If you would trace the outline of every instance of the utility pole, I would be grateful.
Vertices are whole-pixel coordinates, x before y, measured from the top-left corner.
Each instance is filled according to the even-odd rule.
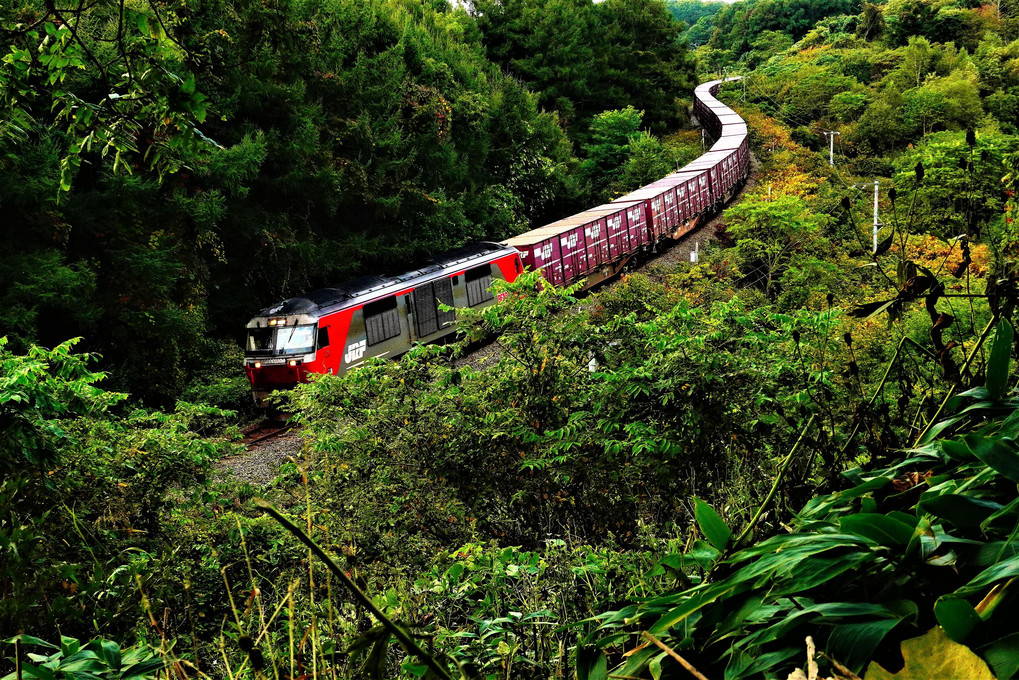
[[[878,211],[879,189],[879,184],[878,180],[874,180],[874,197],[873,220],[873,252],[876,253],[878,245],[878,234],[879,226]]]
[[[834,159],[833,155],[834,149],[834,139],[836,135],[840,135],[840,132],[834,131],[824,131],[823,134],[828,137],[830,141],[830,154],[829,165],[834,167]]]

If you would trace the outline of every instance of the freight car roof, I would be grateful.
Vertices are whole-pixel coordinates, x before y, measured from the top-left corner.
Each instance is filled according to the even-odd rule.
[[[507,239],[503,243],[512,246],[529,246],[583,225],[602,219],[607,215],[623,212],[632,205],[640,203],[636,201],[629,201],[616,204],[605,204],[562,219],[552,223]]]
[[[674,184],[691,181],[697,179],[700,175],[704,174],[704,170],[690,169],[685,168],[681,170],[673,173],[662,179],[668,180]]]
[[[496,254],[516,254],[515,250],[498,243],[478,242],[434,256],[428,260],[429,265],[395,276],[365,276],[333,286],[319,289],[305,295],[290,298],[260,311],[255,317],[312,314],[335,307],[361,303],[414,287],[443,273],[468,268],[473,264],[491,261]]]
[[[737,149],[743,144],[744,138],[737,136],[721,137],[711,148],[712,153],[720,151],[729,151]]]
[[[598,214],[602,216],[612,214],[624,212],[629,208],[633,206],[641,206],[644,204],[639,201],[624,201],[617,198],[617,201],[600,205],[587,211]]]
[[[700,100],[702,104],[710,108],[714,104],[719,104],[718,100],[714,97],[714,93],[723,82],[731,82],[739,80],[740,76],[734,76],[721,80],[716,80],[704,83],[695,88],[695,101]]]
[[[655,187],[651,185],[647,185],[627,194],[621,198],[629,201],[638,200],[644,200],[657,197],[666,193],[667,188]]]
[[[748,134],[748,130],[746,124],[742,122],[735,124],[726,124],[722,130],[722,137],[738,135],[746,136]]]

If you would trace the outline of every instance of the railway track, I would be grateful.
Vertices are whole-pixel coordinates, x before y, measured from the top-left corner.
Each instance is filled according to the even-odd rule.
[[[274,440],[287,433],[292,431],[296,428],[295,424],[284,421],[280,422],[271,418],[267,418],[242,430],[243,437],[241,443],[250,451],[270,441]]]

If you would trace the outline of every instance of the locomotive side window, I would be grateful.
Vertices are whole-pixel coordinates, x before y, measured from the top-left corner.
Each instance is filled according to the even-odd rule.
[[[320,328],[318,332],[318,341],[317,346],[319,350],[329,345],[328,328]]]
[[[438,302],[449,307],[454,307],[454,300],[452,284],[449,278],[445,278],[433,283],[434,294]],[[444,311],[438,310],[437,315],[438,327],[442,328],[455,320],[455,313],[452,308],[448,311]]]
[[[363,309],[364,320],[367,336],[367,344],[371,346],[401,335],[402,331],[397,303],[395,296],[391,296],[380,300],[366,304]]]
[[[414,292],[414,318],[418,337],[424,337],[433,333],[438,330],[436,297],[432,283],[426,283],[415,287]]]
[[[435,332],[454,320],[455,313],[451,310],[443,313],[439,308],[439,303],[453,307],[453,300],[452,285],[449,278],[444,278],[429,283],[423,284],[414,289],[414,316],[418,337],[424,337]]]
[[[468,305],[475,306],[494,298],[493,294],[488,290],[492,283],[491,272],[491,265],[487,264],[468,270],[465,274],[468,298]]]

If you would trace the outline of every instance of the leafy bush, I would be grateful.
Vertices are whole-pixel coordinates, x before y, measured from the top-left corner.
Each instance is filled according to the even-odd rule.
[[[811,634],[828,656],[858,673],[878,653],[939,623],[950,639],[973,648],[986,659],[1000,679],[1012,678],[1019,668],[1014,662],[1019,644],[1019,624],[998,607],[1014,598],[1012,583],[1019,570],[1015,484],[1019,482],[1019,452],[1013,442],[1019,432],[1019,397],[1005,393],[1013,334],[1009,321],[1001,320],[991,349],[985,386],[966,391],[951,401],[952,415],[926,430],[916,446],[889,466],[846,471],[851,488],[812,499],[797,514],[789,532],[746,546],[717,529],[720,520],[711,512],[697,518],[706,538],[677,559],[699,572],[693,588],[647,600],[598,616],[599,630],[587,638],[587,664],[579,677],[590,677],[607,656],[617,660],[622,641],[636,646],[613,672],[632,677],[660,667],[670,654],[631,631],[633,624],[682,654],[702,671],[732,678],[758,678],[778,674],[802,653],[802,640]]]
[[[13,645],[16,658],[7,658],[17,669],[6,676],[2,680],[19,680],[26,676],[48,680],[91,680],[98,678],[105,680],[117,680],[157,678],[167,663],[165,657],[154,652],[142,643],[125,649],[113,641],[104,639],[95,639],[85,644],[74,638],[62,636],[60,647],[33,636],[19,635],[3,641],[9,645]],[[27,656],[35,663],[24,663],[19,653],[25,645],[45,649],[43,654],[29,652]]]
[[[88,370],[92,357],[72,353],[73,341],[49,350],[32,347],[26,355],[11,355],[0,340],[0,421],[8,435],[0,445],[4,478],[0,485],[0,623],[5,630],[28,630],[45,635],[58,627],[66,633],[97,628],[114,633],[135,627],[139,614],[135,605],[136,577],[157,565],[161,551],[172,546],[176,527],[167,519],[187,500],[203,499],[205,478],[211,461],[233,447],[223,439],[211,436],[222,434],[222,420],[230,414],[216,408],[179,403],[173,414],[138,410],[119,416],[111,408],[125,399],[125,395],[103,391],[97,384],[105,375]]]

